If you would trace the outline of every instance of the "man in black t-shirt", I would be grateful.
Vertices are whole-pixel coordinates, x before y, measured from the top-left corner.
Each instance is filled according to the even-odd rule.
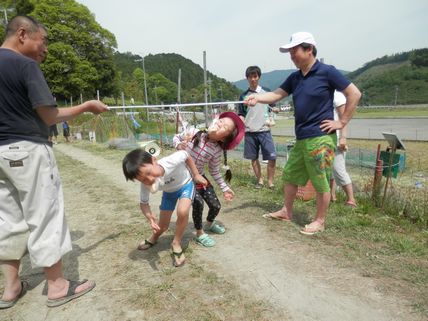
[[[0,260],[5,278],[5,289],[0,301],[0,309],[11,308],[25,293],[28,283],[19,279],[20,261],[27,250],[33,267],[43,267],[48,284],[47,305],[51,307],[63,304],[92,290],[95,286],[94,281],[68,281],[63,277],[61,257],[72,249],[69,230],[64,217],[62,188],[51,144],[48,139],[50,125],[69,120],[84,112],[100,113],[108,110],[107,106],[98,101],[89,101],[75,107],[58,109],[39,66],[47,56],[47,35],[46,28],[31,17],[23,16],[16,16],[7,24],[5,41],[0,48],[0,223]]]

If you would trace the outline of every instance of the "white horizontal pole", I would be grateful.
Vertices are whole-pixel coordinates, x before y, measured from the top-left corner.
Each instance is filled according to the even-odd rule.
[[[127,109],[146,108],[156,108],[167,107],[165,108],[171,107],[175,108],[177,107],[181,108],[182,107],[207,106],[205,105],[219,105],[236,104],[240,104],[245,102],[243,101],[225,101],[223,102],[215,102],[207,103],[203,102],[199,103],[194,103],[174,104],[154,105],[145,105],[125,106],[108,106],[108,109],[112,110],[115,109]]]

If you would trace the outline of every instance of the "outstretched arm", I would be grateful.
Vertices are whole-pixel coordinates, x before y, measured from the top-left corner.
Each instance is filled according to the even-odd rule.
[[[85,112],[90,112],[94,114],[99,114],[103,112],[108,111],[108,107],[100,101],[96,100],[91,100],[77,106],[66,108],[59,108],[45,107],[43,106],[36,109],[37,113],[42,120],[49,126],[57,123],[74,119],[77,116]]]
[[[246,104],[249,106],[255,106],[257,103],[272,104],[282,99],[287,96],[288,96],[288,93],[282,89],[281,88],[277,88],[277,89],[271,92],[267,92],[259,94],[253,94],[249,96],[244,100],[244,104]]]

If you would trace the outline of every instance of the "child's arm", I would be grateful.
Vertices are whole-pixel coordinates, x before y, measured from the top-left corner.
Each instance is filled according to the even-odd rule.
[[[188,130],[190,129],[183,131],[182,133],[176,134],[173,138],[173,146],[178,150],[185,150],[189,141],[192,139],[195,133],[195,130]]]
[[[195,182],[201,184],[205,186],[207,186],[208,183],[206,179],[201,175],[200,175],[196,166],[195,163],[190,155],[189,154],[186,160],[186,164]]]
[[[208,166],[209,171],[211,175],[217,183],[221,190],[222,190],[224,198],[227,201],[231,201],[234,197],[234,193],[232,189],[227,185],[222,176],[220,172],[220,164],[221,152],[217,152],[209,161]]]
[[[140,208],[144,215],[147,219],[149,222],[152,229],[154,233],[158,232],[160,229],[159,224],[158,226],[158,221],[156,217],[152,212],[149,204],[147,203],[140,203]]]

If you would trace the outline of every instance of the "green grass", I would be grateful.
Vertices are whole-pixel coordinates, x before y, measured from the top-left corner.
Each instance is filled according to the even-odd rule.
[[[385,278],[390,281],[386,282],[387,290],[393,290],[398,285],[402,292],[413,298],[412,305],[420,311],[428,311],[428,290],[426,286],[428,282],[428,225],[424,222],[413,223],[392,205],[388,209],[382,210],[374,205],[369,194],[362,192],[356,195],[358,205],[358,209],[352,209],[344,205],[345,195],[337,192],[338,201],[329,206],[326,232],[313,238],[309,242],[315,241],[323,251],[345,265],[360,269],[364,275],[379,278]],[[276,188],[275,192],[263,189],[254,194],[254,176],[249,162],[233,161],[231,165],[234,176],[233,184],[235,192],[245,199],[250,199],[267,211],[279,210],[283,203],[283,196],[279,170],[276,176]],[[315,214],[316,205],[314,200],[306,202],[296,200],[294,204],[294,222],[298,225],[303,225],[309,222]],[[280,230],[276,233],[286,233],[289,237],[289,231]]]

